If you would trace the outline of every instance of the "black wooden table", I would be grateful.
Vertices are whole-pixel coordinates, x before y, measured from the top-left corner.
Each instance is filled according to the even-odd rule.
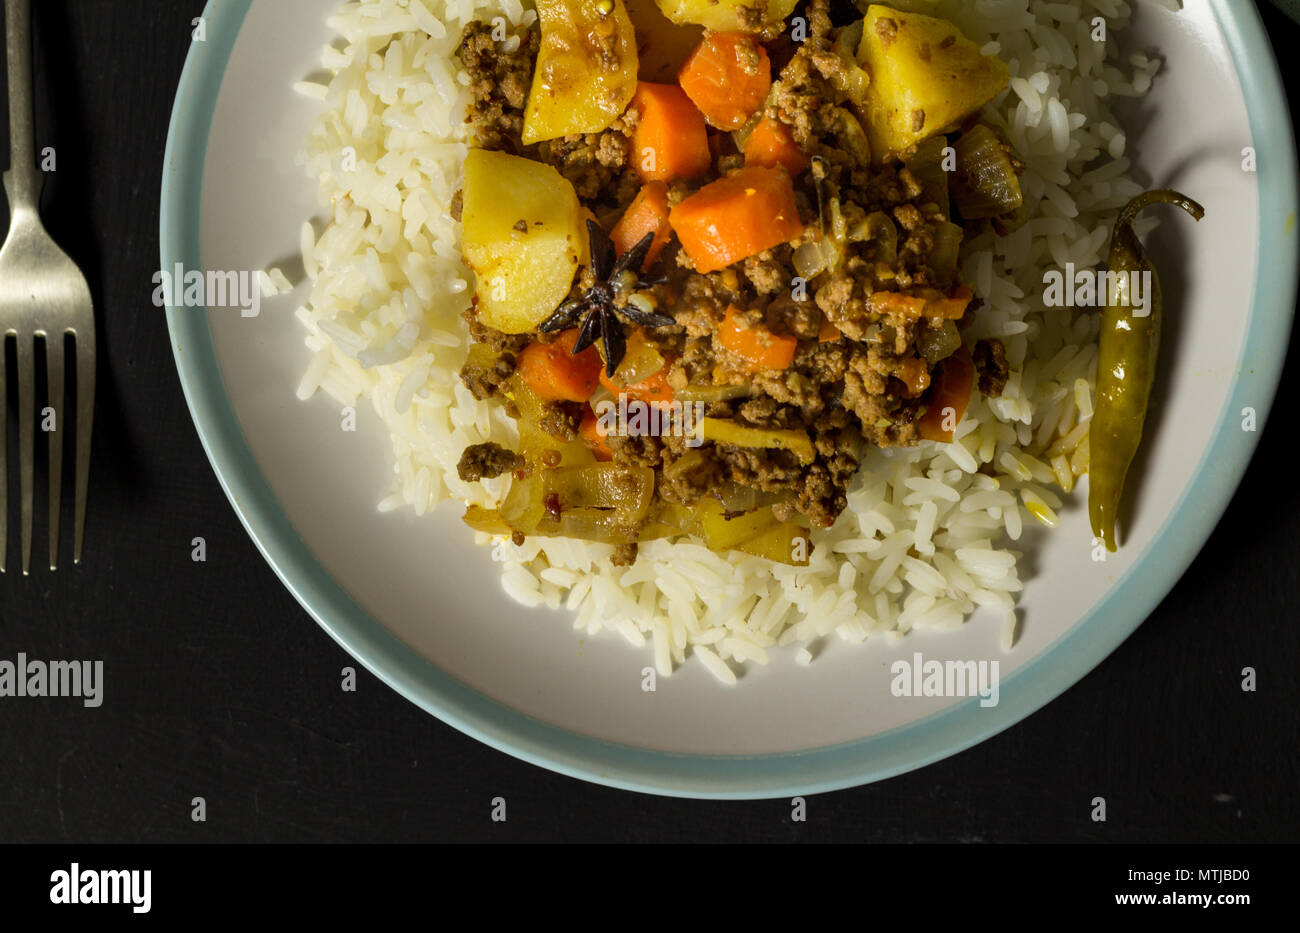
[[[1299,825],[1300,621],[1297,617],[1300,505],[1294,442],[1300,354],[1293,353],[1260,448],[1222,522],[1183,580],[1135,635],[1083,681],[1029,719],[969,751],[900,778],[808,800],[807,822],[791,823],[789,802],[713,803],[641,797],[560,777],[493,751],[423,713],[362,671],[355,694],[340,691],[340,669],[352,662],[282,588],[239,525],[201,449],[181,394],[162,313],[150,301],[158,258],[158,203],[164,144],[172,101],[200,0],[40,0],[34,13],[38,31],[38,140],[58,153],[45,195],[48,226],[88,274],[100,316],[100,375],[87,555],[81,568],[0,577],[0,657],[103,658],[107,677],[102,707],[89,710],[74,701],[0,698],[0,841],[479,840],[1262,841],[1295,839]],[[1300,29],[1270,9],[1262,11],[1284,60],[1295,55]],[[510,802],[506,824],[490,821],[490,800],[500,795]],[[1107,798],[1107,823],[1089,819],[1095,796]],[[207,539],[207,562],[191,561],[193,537]],[[1240,671],[1258,670],[1257,691],[1242,692]],[[206,798],[207,822],[191,820],[191,800]]]

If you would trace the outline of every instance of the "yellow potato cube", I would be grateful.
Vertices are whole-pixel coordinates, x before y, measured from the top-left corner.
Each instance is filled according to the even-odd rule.
[[[608,128],[625,110],[637,88],[638,62],[636,37],[623,0],[537,0],[536,6],[541,32],[540,46],[525,111],[522,141],[527,145],[564,136],[600,132]]]
[[[1009,85],[1010,73],[1005,63],[995,56],[986,56],[949,21],[917,13],[905,12],[874,3],[868,9],[857,57],[871,76],[863,114],[872,151],[877,160],[887,161],[913,145],[950,128],[978,110]]]
[[[572,184],[550,165],[500,152],[474,149],[467,154],[464,167],[462,229],[462,255],[476,277],[475,299],[478,318],[486,325],[507,333],[522,333],[533,329],[555,311],[568,294],[586,247],[585,217]]]
[[[638,73],[641,80],[654,83],[676,83],[680,68],[698,45],[703,34],[703,27],[692,24],[678,24],[667,19],[654,0],[626,0],[627,11],[635,30],[638,55]]]

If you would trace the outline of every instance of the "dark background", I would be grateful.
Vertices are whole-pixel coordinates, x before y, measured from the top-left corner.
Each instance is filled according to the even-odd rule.
[[[105,661],[105,703],[93,711],[70,699],[0,699],[0,841],[821,840],[916,841],[1293,841],[1300,826],[1298,578],[1300,495],[1293,454],[1300,356],[1293,351],[1261,446],[1226,515],[1191,569],[1146,623],[1092,674],[1031,718],[966,752],[902,777],[808,800],[807,823],[791,823],[789,802],[695,802],[635,795],[561,777],[493,751],[428,716],[360,669],[357,693],[340,691],[340,669],[354,663],[298,606],[247,539],[203,454],[179,388],[162,311],[151,304],[163,152],[171,105],[199,0],[41,0],[36,6],[38,145],[56,147],[59,167],[46,186],[47,225],[88,275],[99,315],[100,367],[86,561],[52,574],[39,565],[47,540],[39,518],[32,577],[16,574],[17,522],[10,523],[10,572],[0,579],[0,657],[99,658]],[[1300,40],[1300,28],[1267,7],[1261,11],[1284,62]],[[208,562],[192,562],[189,542],[196,534],[207,538]],[[490,800],[508,799],[508,823],[490,821]],[[206,797],[208,822],[191,822],[190,800]],[[1258,669],[1258,691],[1239,689],[1244,666]],[[1107,823],[1088,818],[1095,795],[1107,800]]]

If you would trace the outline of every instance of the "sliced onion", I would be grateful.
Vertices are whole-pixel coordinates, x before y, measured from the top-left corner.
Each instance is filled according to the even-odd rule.
[[[757,490],[734,482],[727,482],[715,490],[714,494],[724,509],[729,512],[747,512],[757,508]]]
[[[820,253],[825,268],[833,272],[841,268],[845,260],[849,244],[847,225],[838,197],[830,197],[825,203],[820,218],[820,225],[823,232],[822,238],[815,244]]]
[[[1023,203],[1023,194],[1010,157],[994,131],[985,124],[978,124],[955,143],[957,170],[952,181],[952,198],[963,218],[968,220],[990,218],[1019,211]]]
[[[956,271],[960,248],[964,234],[963,228],[956,224],[944,221],[935,227],[933,246],[929,256],[928,262],[937,279],[940,284],[950,282]]]
[[[837,123],[836,139],[854,160],[856,164],[864,166],[871,163],[871,147],[867,136],[859,120],[848,110],[838,106],[834,112]]]
[[[847,230],[846,223],[840,202],[839,197],[831,197],[828,208],[829,218],[830,235],[836,245],[842,248],[847,245]]]
[[[658,309],[657,303],[648,296],[640,292],[636,292],[628,297],[628,303],[645,313],[650,314],[657,313]]]
[[[826,268],[833,270],[837,268],[842,264],[844,257],[844,251],[836,245],[835,241],[829,238],[826,238],[818,242]]]
[[[949,177],[943,166],[944,152],[949,144],[945,136],[936,136],[918,145],[914,155],[907,162],[907,168],[922,187],[921,204],[934,203],[946,219],[950,216]]]
[[[616,401],[615,396],[605,385],[602,384],[597,386],[591,397],[588,400],[588,404],[593,411],[598,410],[601,404],[606,401]]]
[[[865,105],[870,77],[858,62],[856,53],[861,41],[864,26],[862,18],[840,29],[835,37],[832,48],[843,64],[842,68],[830,76],[831,83],[849,99],[851,103],[860,108]]]
[[[766,105],[758,108],[740,128],[732,132],[732,139],[738,151],[742,153],[745,151],[748,141],[752,133],[764,116]]]
[[[614,384],[620,386],[632,386],[640,384],[663,369],[666,363],[665,359],[656,348],[646,340],[640,331],[633,331],[628,340],[624,357],[616,369],[611,379]]]
[[[675,398],[682,402],[698,402],[709,403],[725,401],[746,397],[752,394],[752,386],[748,383],[741,384],[713,385],[688,385],[675,392]]]
[[[821,247],[822,241],[810,241],[802,244],[796,248],[793,254],[793,263],[796,273],[807,282],[822,272],[827,267],[827,258]]]
[[[780,493],[764,492],[729,480],[714,491],[714,495],[727,512],[749,512],[761,507],[774,505],[784,500]]]
[[[921,356],[932,366],[955,353],[962,343],[959,331],[952,320],[943,320],[941,328],[926,328],[917,336],[917,349]]]
[[[863,222],[865,229],[863,239],[876,247],[875,260],[892,265],[897,260],[898,232],[892,219],[883,212],[877,211],[868,215]]]
[[[666,461],[663,470],[663,477],[666,482],[673,483],[679,478],[685,476],[695,470],[709,468],[709,458],[703,451],[697,448],[689,448],[678,458]]]

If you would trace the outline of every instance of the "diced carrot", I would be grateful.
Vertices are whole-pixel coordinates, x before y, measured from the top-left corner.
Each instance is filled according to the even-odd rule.
[[[969,288],[963,284],[955,289],[949,297],[936,292],[934,297],[927,296],[927,303],[923,314],[927,317],[951,320],[958,320],[962,318],[973,299],[973,295]]]
[[[643,180],[669,182],[678,179],[689,179],[705,173],[712,164],[706,125],[703,116],[679,86],[640,82],[630,106],[640,114],[632,136],[633,155],[638,173]]]
[[[975,369],[969,352],[963,345],[956,353],[940,362],[928,408],[918,423],[918,432],[924,439],[948,443],[953,441],[955,428],[964,415],[970,401],[975,381]]]
[[[798,146],[788,128],[780,121],[764,116],[750,134],[745,146],[745,165],[773,166],[781,165],[793,176],[797,176],[808,167],[809,159]]]
[[[714,272],[754,254],[792,240],[802,232],[790,175],[778,168],[748,166],[703,187],[671,209],[670,222],[686,253],[699,273]]]
[[[838,328],[823,315],[818,334],[818,340],[822,343],[835,341],[841,339],[843,335]]]
[[[920,288],[914,296],[895,292],[876,292],[868,298],[868,311],[879,314],[895,314],[914,319],[924,317],[939,319],[958,320],[963,317],[973,297],[970,289],[961,284],[948,296],[933,288]]]
[[[598,418],[595,413],[588,407],[584,412],[579,429],[580,436],[592,451],[598,461],[606,462],[613,459],[613,454],[600,427]]]
[[[895,314],[910,318],[919,318],[923,313],[927,303],[926,298],[902,294],[898,292],[890,292],[878,291],[869,296],[867,301],[868,311],[874,314]]]
[[[516,369],[524,383],[542,400],[583,402],[589,400],[599,383],[599,374],[604,363],[593,345],[575,356],[571,351],[578,335],[578,329],[574,328],[562,332],[554,342],[547,344],[536,342],[528,344],[518,357]]]
[[[745,360],[749,372],[786,369],[792,364],[797,348],[797,339],[792,336],[775,334],[763,326],[745,326],[738,309],[731,307],[727,311],[715,337],[721,346]]]
[[[653,405],[659,405],[671,403],[676,398],[673,390],[667,379],[667,375],[675,356],[666,354],[664,367],[641,382],[630,386],[619,386],[602,370],[599,375],[601,385],[616,396],[623,394],[629,398]]]
[[[712,126],[727,131],[739,129],[764,103],[771,85],[771,63],[766,52],[753,36],[743,33],[710,32],[705,35],[679,73],[678,79],[682,88]]]
[[[663,181],[651,181],[644,185],[613,229],[610,235],[616,251],[620,255],[630,249],[649,233],[654,233],[654,238],[642,268],[647,271],[671,238],[672,232],[669,222],[668,189]]]

